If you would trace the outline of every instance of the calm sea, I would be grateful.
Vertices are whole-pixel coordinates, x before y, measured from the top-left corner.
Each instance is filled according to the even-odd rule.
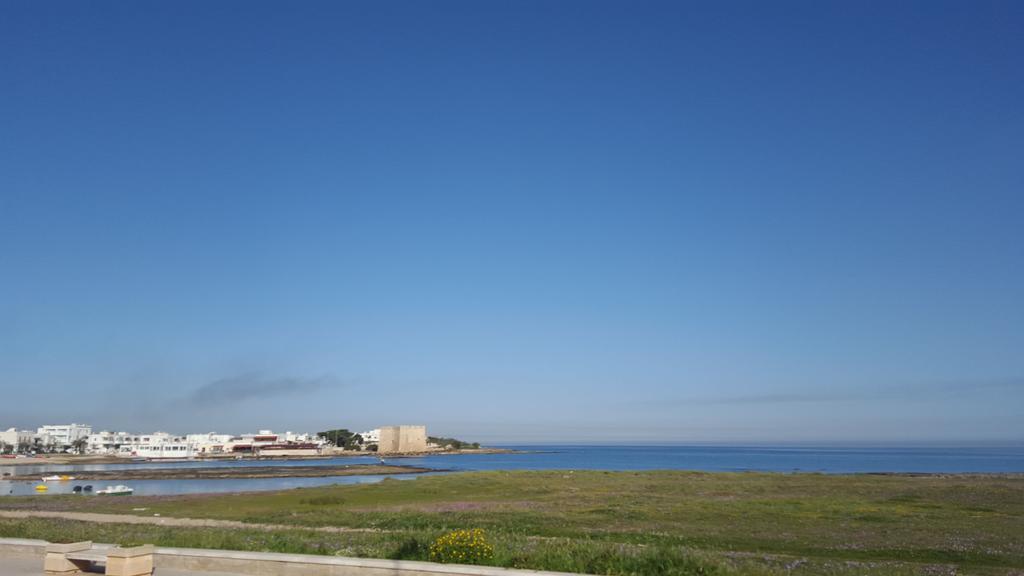
[[[447,455],[387,459],[389,463],[420,466],[449,471],[510,470],[660,470],[812,472],[831,473],[1024,473],[1024,446],[894,448],[890,447],[734,446],[647,446],[534,445],[508,447],[526,451],[518,454]],[[257,479],[104,481],[96,485],[128,483],[140,494],[169,494],[269,490],[330,484],[375,482],[386,476],[354,476],[350,477]],[[377,462],[375,457],[348,457],[315,460],[269,461],[192,462],[58,466],[0,466],[0,473],[37,474],[91,470],[115,470],[129,468],[171,468],[212,466],[273,466],[357,464]],[[33,494],[35,482],[5,482],[0,475],[0,494]],[[69,492],[76,482],[50,483],[49,494]],[[395,478],[412,479],[412,474]]]

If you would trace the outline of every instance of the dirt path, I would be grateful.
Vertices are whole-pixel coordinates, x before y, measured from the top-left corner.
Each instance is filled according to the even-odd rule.
[[[384,532],[378,529],[329,526],[311,527],[289,525],[250,523],[228,520],[202,519],[149,516],[140,516],[125,514],[116,514],[58,511],[20,511],[0,510],[0,518],[24,519],[29,518],[51,518],[100,523],[141,524],[177,527],[203,527],[264,530],[268,531],[302,529],[320,532],[336,533],[355,532]]]

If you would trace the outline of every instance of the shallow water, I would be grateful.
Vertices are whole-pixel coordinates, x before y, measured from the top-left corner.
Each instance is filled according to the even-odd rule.
[[[44,494],[38,494],[34,488],[42,482],[0,482],[0,491],[8,495],[27,495],[36,494],[43,496],[54,494],[72,494],[74,486],[92,485],[94,490],[99,490],[113,485],[124,484],[134,489],[134,495],[162,495],[216,493],[228,493],[248,491],[264,491],[338,484],[355,484],[379,482],[385,478],[410,479],[416,475],[372,475],[329,477],[265,478],[245,479],[163,480],[119,480],[46,482],[48,489]],[[84,498],[95,494],[83,493]]]
[[[576,469],[581,470],[647,470],[668,469],[710,471],[755,471],[843,473],[1024,473],[1024,446],[895,448],[887,447],[739,446],[622,446],[534,445],[509,447],[528,451],[527,453],[446,455],[387,459],[387,463],[418,466],[455,471]],[[128,484],[139,495],[152,495],[269,490],[314,486],[377,482],[389,475],[331,477],[192,480],[121,480],[49,482],[47,494],[70,493],[74,485],[92,484],[97,489],[116,484]],[[154,469],[217,466],[241,467],[254,466],[305,466],[377,463],[377,457],[338,457],[313,460],[256,461],[240,460],[217,462],[155,462],[136,464],[34,465],[0,466],[0,474],[47,474],[94,470]],[[0,480],[0,494],[36,494],[34,487],[41,482],[13,482]],[[400,479],[413,479],[418,475],[392,475]]]

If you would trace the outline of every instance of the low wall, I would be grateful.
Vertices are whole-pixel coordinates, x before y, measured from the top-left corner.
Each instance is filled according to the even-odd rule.
[[[565,573],[448,564],[438,564],[428,562],[370,559],[309,555],[178,548],[159,548],[155,550],[154,563],[156,568],[200,573],[205,572],[235,573],[256,576],[501,576],[571,576]],[[38,540],[0,538],[0,557],[38,557],[41,568],[47,542]]]
[[[0,538],[0,558],[5,557],[38,557],[41,563],[45,553],[45,548],[48,542],[40,540],[9,538]]]

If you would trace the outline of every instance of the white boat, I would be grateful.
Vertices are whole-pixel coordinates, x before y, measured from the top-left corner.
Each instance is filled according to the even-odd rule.
[[[53,475],[51,476],[45,476],[40,479],[44,482],[53,481],[63,481],[74,480],[75,477],[66,475],[62,476],[58,475]]]
[[[98,490],[95,493],[99,495],[132,495],[134,491],[133,489],[124,485],[119,485],[115,486],[108,486],[104,489]]]

